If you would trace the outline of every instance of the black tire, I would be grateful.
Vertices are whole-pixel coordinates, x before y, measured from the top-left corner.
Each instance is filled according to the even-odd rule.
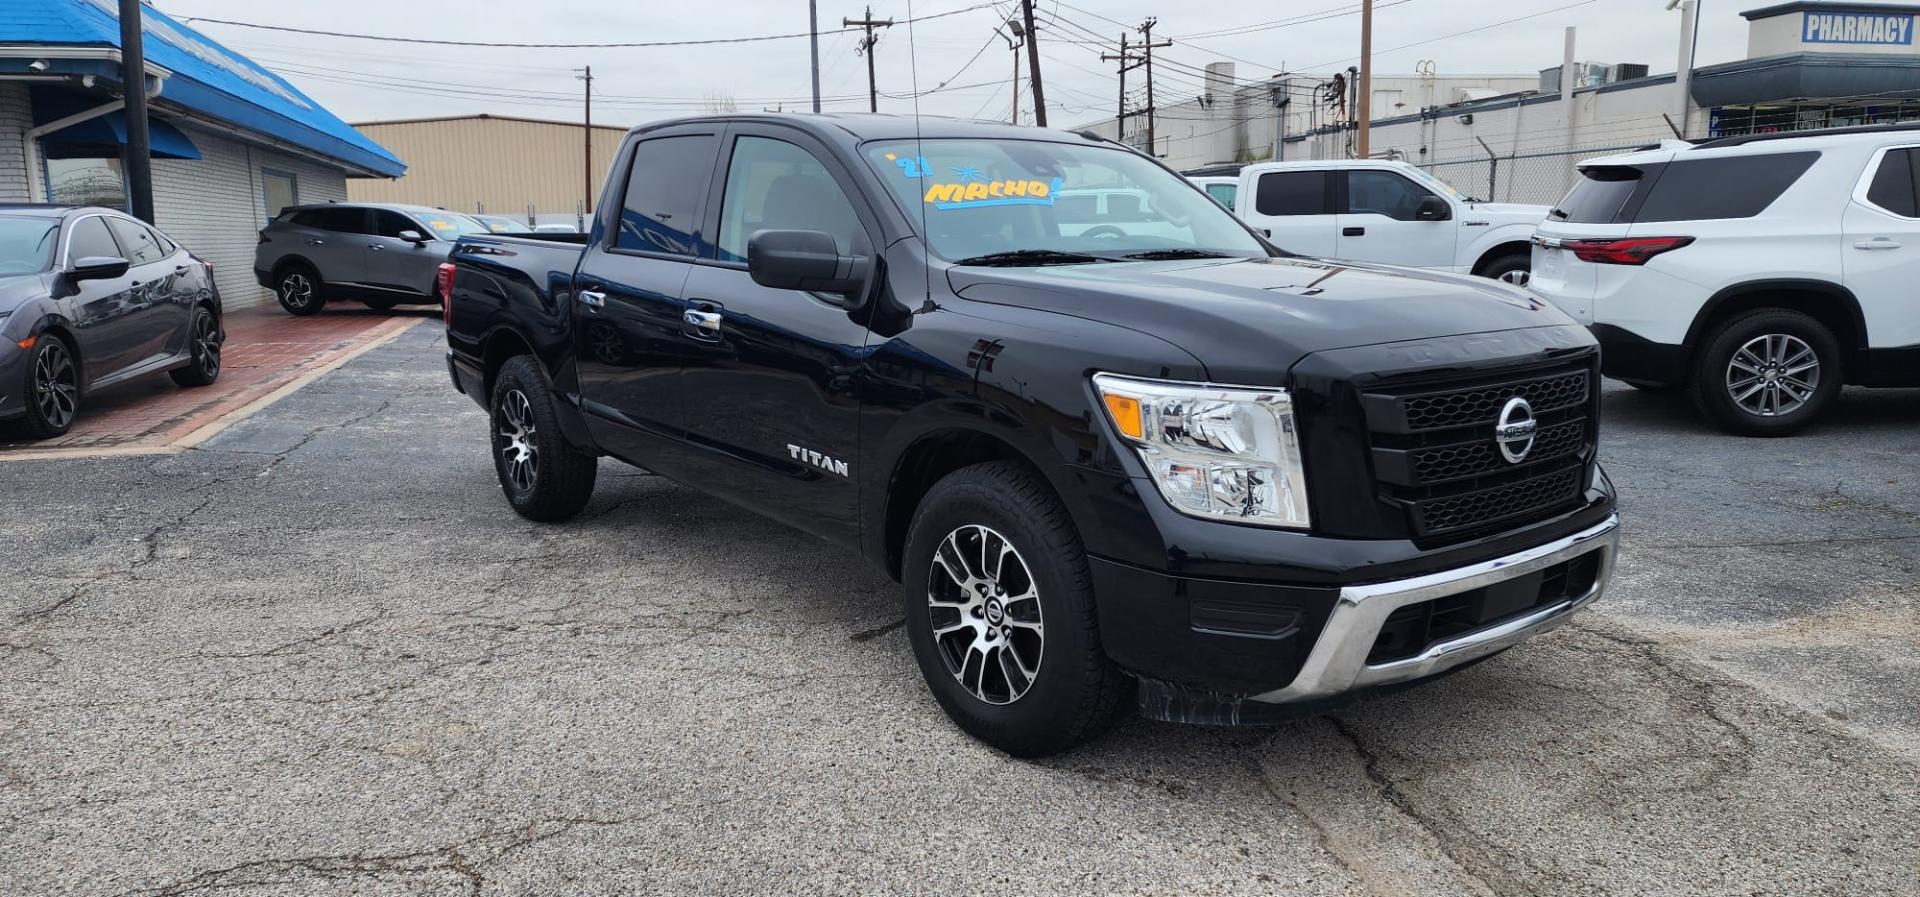
[[[1524,287],[1530,274],[1531,257],[1529,252],[1514,251],[1498,256],[1489,262],[1481,271],[1481,276],[1491,279],[1504,281],[1518,287]]]
[[[499,481],[509,503],[518,514],[534,521],[557,522],[569,519],[585,507],[591,497],[597,476],[597,458],[568,444],[557,420],[556,400],[542,372],[532,357],[523,355],[508,360],[498,374],[490,402],[490,445]],[[520,433],[518,440],[509,434]]]
[[[282,267],[275,274],[275,294],[282,308],[292,315],[307,316],[316,314],[324,308],[327,300],[324,283],[317,271],[305,263],[292,263]]]
[[[1794,434],[1815,421],[1837,394],[1842,384],[1842,352],[1837,338],[1818,320],[1801,312],[1783,309],[1760,309],[1732,318],[1710,331],[1694,359],[1689,385],[1694,403],[1713,424],[1732,434],[1761,437],[1776,437]],[[1754,381],[1736,381],[1735,356],[1746,350],[1745,360],[1772,358],[1777,364],[1762,367],[1775,373],[1773,380],[1762,375]],[[1763,380],[1759,411],[1737,399],[1733,389]],[[1802,351],[1810,351],[1817,366],[1809,371],[1800,370]],[[1777,343],[1755,344],[1763,339],[1774,340],[1782,347],[1775,358],[1770,347]],[[1774,410],[1769,413],[1765,407],[1765,395],[1774,395]],[[1795,398],[1794,383],[1804,386],[1804,398]],[[1789,378],[1781,375],[1798,370],[1798,377]],[[1810,374],[1815,378],[1811,383],[1802,378]]]
[[[363,299],[362,301],[365,306],[374,311],[383,312],[391,311],[398,303],[390,300],[382,299]]]
[[[221,350],[224,339],[218,322],[210,310],[202,305],[194,309],[189,331],[189,346],[191,357],[189,365],[169,371],[171,379],[181,387],[201,387],[216,382],[221,369]]]
[[[19,430],[29,439],[43,439],[57,437],[67,433],[76,417],[81,403],[81,377],[79,359],[72,346],[58,336],[42,333],[28,351],[20,393],[24,398],[25,412],[20,419]]]
[[[1133,692],[1133,682],[1105,655],[1097,629],[1095,604],[1085,551],[1071,520],[1044,482],[1022,466],[1006,462],[980,463],[951,473],[934,485],[918,506],[908,534],[903,573],[906,629],[922,674],[938,703],[961,728],[979,740],[1020,758],[1059,753],[1099,735],[1120,716]],[[1014,551],[1013,559],[1026,568],[1024,578],[1005,566],[980,595],[985,606],[933,605],[932,597],[973,600],[957,578],[935,571],[935,555],[950,538],[972,547],[960,533],[980,533],[979,550],[998,544]],[[996,589],[1036,593],[1032,599],[986,600]],[[976,655],[971,646],[961,653],[955,637],[984,645],[979,666],[969,666]],[[970,630],[936,636],[935,626],[959,623]],[[1015,672],[1027,666],[1015,648],[1034,660],[1032,677]],[[960,678],[969,670],[979,669],[978,690]],[[990,659],[1014,656],[1012,668]],[[998,695],[988,681],[989,669],[1000,688]],[[1001,622],[1000,634],[982,634]],[[956,674],[954,654],[964,653]]]

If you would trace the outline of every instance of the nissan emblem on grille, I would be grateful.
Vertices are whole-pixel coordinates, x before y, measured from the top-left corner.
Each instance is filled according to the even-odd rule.
[[[1523,397],[1515,396],[1507,401],[1498,418],[1494,436],[1496,444],[1505,460],[1512,464],[1523,462],[1533,447],[1537,425],[1530,403]]]

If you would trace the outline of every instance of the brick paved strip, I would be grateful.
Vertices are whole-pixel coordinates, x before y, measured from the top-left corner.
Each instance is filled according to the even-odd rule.
[[[80,419],[66,436],[54,440],[0,442],[0,461],[169,453],[189,449],[361,354],[387,342],[427,318],[345,310],[306,318],[291,318],[272,306],[238,309],[227,316],[228,342],[224,350],[222,377],[213,386],[182,390],[164,376],[154,375],[89,396],[82,407]]]

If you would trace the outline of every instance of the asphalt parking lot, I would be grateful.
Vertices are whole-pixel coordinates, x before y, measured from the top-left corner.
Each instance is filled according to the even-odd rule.
[[[1682,401],[1609,384],[1604,459],[1623,495],[1623,557],[1615,590],[1578,623],[1434,685],[1276,729],[1210,729],[1132,720],[1090,747],[1039,763],[1012,761],[962,736],[927,695],[908,653],[894,587],[852,556],[639,471],[604,463],[594,504],[572,524],[542,527],[513,517],[497,493],[480,410],[446,386],[436,325],[426,321],[191,451],[166,456],[0,462],[0,533],[14,561],[0,600],[0,895],[519,895],[955,893],[1401,895],[1886,895],[1920,894],[1920,485],[1920,391],[1847,394],[1829,423],[1796,440],[1743,441],[1705,431]]]

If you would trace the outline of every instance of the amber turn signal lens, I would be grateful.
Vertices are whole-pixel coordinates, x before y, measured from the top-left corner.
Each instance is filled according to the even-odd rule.
[[[1131,397],[1106,393],[1103,397],[1106,406],[1115,424],[1122,433],[1130,438],[1137,439],[1144,439],[1144,425],[1140,400]]]
[[[37,336],[31,336],[17,341],[19,348],[23,350],[31,350],[37,343]]]

